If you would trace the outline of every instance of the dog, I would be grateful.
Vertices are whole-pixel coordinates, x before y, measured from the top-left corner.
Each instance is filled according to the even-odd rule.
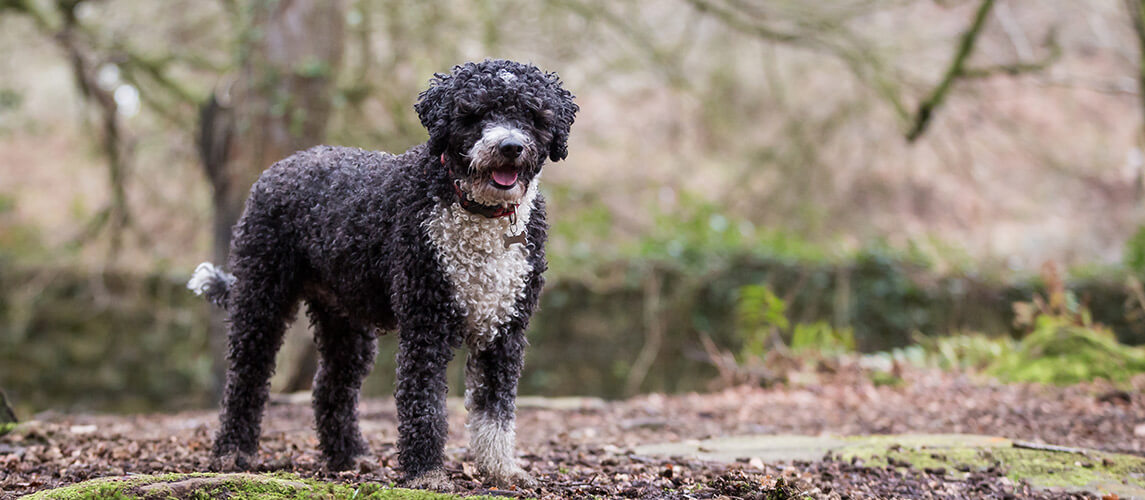
[[[357,408],[361,383],[373,366],[378,332],[398,331],[396,399],[399,423],[398,456],[405,485],[440,490],[452,489],[443,467],[446,436],[446,368],[456,348],[467,345],[465,401],[471,438],[469,451],[482,474],[498,486],[534,487],[538,483],[515,462],[515,397],[527,342],[525,332],[543,285],[547,225],[544,199],[537,189],[543,164],[566,159],[569,133],[579,107],[558,76],[529,65],[500,59],[456,65],[449,74],[436,73],[413,106],[430,138],[400,155],[343,147],[319,146],[297,153],[270,166],[253,185],[242,216],[233,229],[228,272],[206,262],[197,267],[187,287],[229,312],[228,369],[212,460],[215,469],[246,469],[253,466],[276,353],[301,301],[306,303],[321,361],[314,381],[313,406],[321,451],[328,470],[348,470],[368,448],[359,430]]]

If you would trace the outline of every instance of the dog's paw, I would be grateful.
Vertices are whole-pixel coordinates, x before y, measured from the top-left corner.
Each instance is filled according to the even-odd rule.
[[[435,491],[445,493],[449,493],[453,491],[454,487],[444,469],[438,468],[423,473],[413,478],[404,481],[403,487],[414,489],[422,489]]]
[[[514,465],[495,472],[491,471],[487,473],[487,477],[500,488],[506,488],[513,486],[523,489],[531,489],[539,487],[540,483],[534,478],[520,467]]]
[[[253,469],[257,463],[254,453],[246,453],[238,451],[228,451],[214,454],[209,465],[210,470],[214,472],[232,472],[249,471]]]
[[[340,472],[350,470],[355,470],[359,468],[361,460],[357,457],[326,457],[324,465],[325,465],[324,469],[329,472]]]
[[[358,434],[354,439],[341,439],[335,442],[324,445],[323,458],[324,470],[331,472],[340,472],[359,468],[363,461],[362,458],[369,453],[368,443]]]

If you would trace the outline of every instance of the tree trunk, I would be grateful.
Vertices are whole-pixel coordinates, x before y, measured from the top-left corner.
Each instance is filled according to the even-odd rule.
[[[200,118],[200,155],[213,189],[213,262],[227,263],[232,227],[240,216],[250,187],[265,168],[294,152],[320,143],[324,140],[326,125],[331,111],[334,82],[342,60],[345,12],[342,0],[252,0],[251,16],[239,44],[241,72],[230,88],[220,90],[202,106]],[[224,375],[226,338],[221,311],[212,316],[211,335],[216,375],[220,390]]]

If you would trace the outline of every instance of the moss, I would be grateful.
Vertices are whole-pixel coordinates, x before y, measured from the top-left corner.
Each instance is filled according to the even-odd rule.
[[[132,476],[126,477],[102,478],[91,480],[60,488],[42,491],[23,497],[26,500],[65,500],[126,499],[136,498],[128,493],[129,489],[144,483],[153,478],[146,476]]]
[[[62,500],[168,498],[255,500],[266,499],[305,499],[420,500],[433,500],[461,498],[457,496],[426,491],[393,488],[375,483],[366,483],[354,485],[332,483],[302,478],[293,474],[284,473],[262,474],[196,474],[166,474],[95,479],[68,486],[41,492],[25,497],[31,500]],[[468,497],[473,498],[493,498],[489,497]]]
[[[0,436],[7,434],[13,430],[17,427],[17,422],[7,422],[5,423],[0,423]]]
[[[905,385],[906,383],[904,379],[890,372],[878,371],[871,371],[868,375],[869,380],[876,386],[901,387]]]
[[[993,467],[1001,470],[1009,478],[1016,481],[1024,480],[1035,486],[1044,488],[1101,489],[1111,485],[1132,488],[1145,488],[1145,459],[1135,456],[1088,451],[1084,454],[1016,448],[1001,438],[996,445],[973,443],[963,446],[921,445],[913,443],[910,436],[888,436],[885,438],[841,449],[838,454],[845,459],[856,457],[863,460],[867,466],[882,467],[911,468],[919,471],[943,469],[943,474],[954,477],[964,477],[971,472]]]

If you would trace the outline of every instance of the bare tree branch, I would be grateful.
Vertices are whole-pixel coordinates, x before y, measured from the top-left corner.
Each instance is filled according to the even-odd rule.
[[[985,21],[994,5],[994,0],[983,0],[976,11],[973,21],[970,26],[962,35],[953,59],[942,79],[926,99],[920,103],[911,127],[906,136],[908,142],[914,142],[925,132],[933,116],[935,110],[940,107],[956,80],[964,76],[964,67],[985,24]]]
[[[590,5],[578,0],[562,0],[556,3],[561,7],[569,10],[588,20],[596,20],[623,34],[637,49],[645,54],[654,64],[654,69],[660,72],[669,84],[676,89],[687,89],[691,87],[691,81],[685,72],[680,58],[683,51],[661,46],[651,34],[651,30],[634,28],[632,19],[617,14],[605,6]]]
[[[979,79],[1001,74],[1012,75],[1042,71],[1060,59],[1062,51],[1052,32],[1047,42],[1051,52],[1045,57],[1034,62],[1020,56],[1017,62],[977,68],[967,68],[968,60],[995,4],[995,0],[982,0],[976,10],[970,26],[961,34],[952,59],[938,83],[920,103],[914,112],[909,111],[903,101],[900,78],[895,77],[894,68],[883,59],[865,37],[860,36],[846,25],[849,20],[878,8],[880,2],[856,2],[825,15],[822,9],[807,7],[808,3],[797,3],[788,9],[790,19],[777,19],[762,6],[741,0],[684,0],[699,12],[711,15],[732,29],[774,43],[820,52],[842,62],[855,77],[889,105],[899,119],[907,125],[907,141],[914,142],[925,132],[937,110],[943,103],[956,82],[961,79]]]
[[[1142,97],[1138,104],[1142,107],[1143,118],[1145,115],[1145,0],[1125,0],[1126,6],[1131,18],[1131,22],[1135,32],[1138,44],[1138,63],[1137,74],[1138,92]]]
[[[1035,82],[1035,85],[1048,88],[1058,88],[1084,91],[1115,96],[1138,96],[1142,95],[1136,82],[1130,84],[1126,82],[1108,81],[1092,78],[1064,75],[1051,77],[1043,81]]]
[[[169,54],[161,56],[148,56],[125,43],[120,42],[113,45],[111,50],[120,67],[126,72],[138,72],[146,76],[177,101],[187,105],[194,105],[202,101],[202,96],[185,86],[176,79],[169,77],[167,73],[170,65],[180,60],[176,56]]]
[[[713,15],[729,27],[741,32],[754,35],[770,41],[788,44],[806,44],[811,40],[807,35],[800,33],[787,32],[775,29],[756,23],[747,22],[747,17],[740,13],[707,0],[686,0],[699,12]]]
[[[1008,2],[1004,1],[998,5],[995,11],[995,16],[1004,32],[1014,48],[1019,60],[1028,60],[1034,57],[1033,49],[1028,38],[1014,17]]]
[[[100,119],[100,146],[107,161],[109,187],[111,191],[111,199],[108,205],[91,218],[73,244],[87,239],[107,228],[111,239],[110,256],[116,255],[122,244],[122,232],[131,225],[131,217],[126,192],[126,176],[130,155],[127,143],[123,136],[118,107],[113,92],[103,88],[98,84],[97,75],[100,62],[80,38],[84,34],[75,12],[79,2],[75,0],[57,0],[52,11],[41,10],[35,1],[28,0],[7,0],[0,6],[0,10],[11,9],[26,15],[31,18],[41,32],[51,37],[68,58],[76,85],[85,102],[95,103]]]
[[[796,20],[795,24],[802,29],[795,31],[770,27],[762,22],[763,13],[743,1],[732,1],[735,9],[720,5],[710,0],[685,0],[698,11],[712,15],[732,29],[771,42],[824,53],[842,62],[860,82],[869,87],[893,109],[899,119],[906,121],[910,115],[902,101],[898,84],[889,76],[891,72],[888,66],[866,42],[845,28],[845,21],[865,11],[857,6],[846,10],[837,17],[826,18],[821,16],[817,18],[805,13],[812,19]],[[863,8],[871,8],[868,3],[862,3]],[[829,37],[836,37],[842,40],[833,40]]]

